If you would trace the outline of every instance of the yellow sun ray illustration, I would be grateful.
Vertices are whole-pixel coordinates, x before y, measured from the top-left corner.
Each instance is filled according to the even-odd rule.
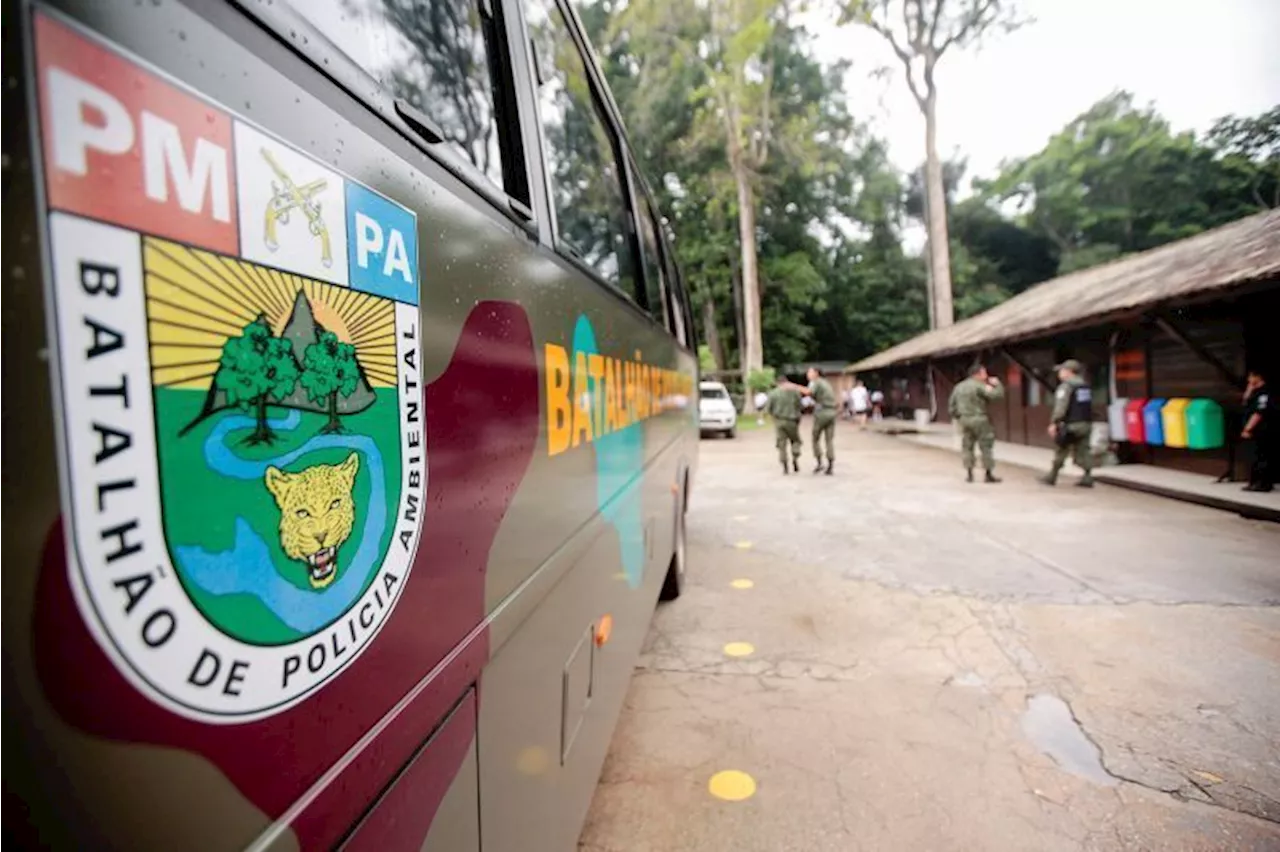
[[[224,344],[257,318],[263,316],[274,334],[281,334],[290,321],[299,293],[303,294],[317,324],[355,347],[357,360],[373,388],[397,386],[393,303],[375,296],[152,237],[144,239],[145,284],[153,381],[158,386],[207,390],[217,372]]]

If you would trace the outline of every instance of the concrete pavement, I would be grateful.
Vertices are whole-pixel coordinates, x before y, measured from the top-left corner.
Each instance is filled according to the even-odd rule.
[[[1098,481],[1234,512],[1250,518],[1280,521],[1280,491],[1261,493],[1244,491],[1241,482],[1219,482],[1213,477],[1153,465],[1139,464],[1113,464],[1095,467],[1094,474]],[[870,425],[879,433],[897,435],[902,440],[959,453],[960,442],[952,424],[930,423],[922,429],[913,423],[899,420],[883,420]],[[1052,449],[998,440],[995,446],[996,465],[1032,468],[1043,474],[1050,468],[1053,455]],[[1060,483],[1076,482],[1081,472],[1070,461],[1061,472]]]
[[[590,852],[680,850],[1280,849],[1280,526],[1109,487],[1043,489],[1028,471],[1006,470],[1002,485],[965,484],[955,456],[840,426],[836,477],[811,476],[807,456],[799,476],[782,477],[767,432],[743,432],[736,441],[706,441],[689,517],[690,585],[681,600],[659,607],[579,847]],[[753,781],[714,787],[742,800],[717,799],[708,783],[723,770],[739,770]]]

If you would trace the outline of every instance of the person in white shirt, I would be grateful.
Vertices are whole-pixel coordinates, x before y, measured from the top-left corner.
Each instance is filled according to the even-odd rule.
[[[870,394],[862,381],[858,380],[850,393],[855,419],[861,428],[865,428],[870,407]]]
[[[757,425],[764,425],[764,414],[768,401],[768,395],[763,391],[758,391],[753,398],[754,406],[757,413]]]
[[[881,421],[883,418],[883,411],[885,398],[884,394],[881,390],[877,389],[872,391],[870,397],[872,409],[872,417],[873,421]]]

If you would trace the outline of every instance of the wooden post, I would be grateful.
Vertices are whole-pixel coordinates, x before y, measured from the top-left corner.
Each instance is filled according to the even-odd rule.
[[[1007,347],[1001,347],[999,351],[1007,358],[1014,363],[1025,373],[1026,373],[1050,391],[1055,390],[1056,385],[1052,383],[1016,356]]]
[[[1154,320],[1157,326],[1165,333],[1190,351],[1220,374],[1230,385],[1238,390],[1245,386],[1244,378],[1238,375],[1223,363],[1209,350],[1193,340],[1167,316],[1156,316]]]

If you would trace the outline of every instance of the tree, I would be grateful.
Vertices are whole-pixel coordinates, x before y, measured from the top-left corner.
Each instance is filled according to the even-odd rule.
[[[890,345],[924,328],[924,280],[919,260],[905,256],[900,247],[902,179],[888,162],[883,145],[848,113],[844,63],[825,65],[813,58],[812,37],[782,6],[772,7],[767,38],[746,66],[748,79],[763,85],[767,67],[769,89],[751,89],[751,96],[768,100],[769,152],[750,174],[759,289],[762,361],[770,365],[819,358],[842,359],[870,353],[872,342]],[[745,371],[745,293],[739,184],[730,162],[724,120],[712,76],[727,67],[720,53],[725,37],[713,34],[711,8],[700,0],[596,0],[579,8],[631,137],[632,150],[674,232],[674,250],[687,283],[703,341],[718,368]]]
[[[298,383],[299,369],[289,341],[273,336],[265,317],[261,316],[244,327],[239,337],[227,338],[220,359],[220,368],[214,379],[218,388],[225,392],[228,403],[246,411],[253,410],[256,416],[256,429],[243,440],[247,444],[271,443],[276,439],[267,422],[266,407],[270,401],[279,402],[292,393]]]
[[[620,13],[615,30],[633,44],[633,56],[644,55],[644,46],[657,44],[665,52],[679,55],[682,67],[696,66],[701,86],[686,93],[693,115],[692,135],[696,144],[709,138],[717,139],[727,162],[735,193],[740,263],[742,326],[740,365],[744,376],[763,365],[763,344],[757,215],[758,176],[778,143],[773,88],[774,61],[768,50],[776,28],[787,17],[787,6],[777,0],[635,0]],[[747,412],[754,409],[748,398]]]
[[[1026,158],[1005,163],[995,180],[978,185],[988,199],[1017,203],[1020,224],[1050,241],[1059,259],[1057,274],[1063,274],[1190,236],[1265,209],[1279,193],[1280,160],[1275,143],[1267,144],[1268,118],[1275,110],[1256,119],[1221,119],[1203,142],[1190,132],[1175,133],[1152,106],[1137,106],[1129,92],[1115,92],[1100,100],[1054,135],[1042,150]]]
[[[745,381],[746,387],[752,394],[762,392],[767,392],[775,386],[777,379],[775,368],[769,367],[752,371],[746,376]]]
[[[1011,0],[846,0],[841,15],[841,23],[853,22],[870,28],[888,43],[903,67],[908,87],[925,121],[926,189],[930,259],[932,277],[935,326],[944,327],[953,323],[951,272],[943,169],[937,146],[937,64],[950,48],[963,49],[977,42],[990,31],[1010,31],[1021,24]]]
[[[356,390],[360,376],[354,345],[340,341],[335,333],[321,329],[316,342],[305,347],[303,359],[303,369],[300,382],[312,402],[327,405],[329,420],[320,433],[342,432],[337,410],[338,396],[348,397]]]
[[[1229,115],[1219,119],[1209,131],[1207,141],[1214,150],[1225,167],[1244,176],[1253,199],[1260,208],[1270,209],[1280,207],[1280,104],[1256,117],[1238,117]]]

